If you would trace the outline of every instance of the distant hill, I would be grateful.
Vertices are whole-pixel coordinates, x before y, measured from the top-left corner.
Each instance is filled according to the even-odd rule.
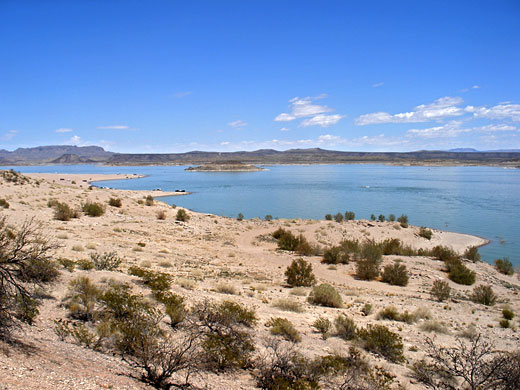
[[[480,151],[470,148],[461,148],[448,151],[431,151],[427,150],[408,152],[350,152],[327,150],[318,148],[302,149],[292,149],[284,151],[279,151],[271,149],[262,149],[254,151],[222,152],[213,152],[195,151],[183,153],[145,154],[114,153],[97,146],[82,147],[62,145],[21,148],[12,151],[0,150],[0,164],[5,165],[69,164],[99,163],[111,165],[186,165],[220,163],[228,161],[234,161],[241,164],[336,164],[359,163],[380,163],[404,165],[489,165],[520,166],[520,150],[502,151]]]
[[[61,163],[54,160],[59,159],[67,155],[73,156],[78,156],[78,163],[81,163],[83,159],[93,162],[103,162],[108,160],[114,153],[105,151],[102,147],[96,146],[86,146],[82,147],[67,145],[52,145],[50,146],[42,146],[30,148],[19,148],[11,152],[6,150],[0,150],[0,163],[5,165],[12,164],[17,165],[51,163]],[[74,157],[68,158],[74,160]]]

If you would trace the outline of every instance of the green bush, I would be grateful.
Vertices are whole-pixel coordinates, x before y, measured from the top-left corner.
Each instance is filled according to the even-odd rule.
[[[264,217],[265,222],[266,221],[272,221],[273,218],[272,215],[268,214]]]
[[[415,321],[416,317],[412,314],[405,310],[405,311],[401,313],[393,306],[388,306],[377,313],[377,320],[387,320],[398,321],[408,323],[412,323]]]
[[[344,252],[341,246],[336,246],[325,250],[323,257],[321,262],[327,264],[348,264],[350,259],[348,253]]]
[[[285,318],[277,317],[278,318],[273,318],[269,320],[266,324],[267,327],[270,327],[270,333],[274,335],[278,335],[289,341],[296,343],[301,341],[301,337],[296,329],[292,323],[292,322]]]
[[[340,295],[334,287],[329,284],[321,284],[314,287],[309,295],[308,300],[311,304],[324,306],[327,307],[340,308],[342,305],[342,299]]]
[[[68,221],[73,218],[79,218],[79,215],[77,211],[70,208],[66,203],[62,203],[57,201],[53,203],[54,213],[54,219],[62,221]]]
[[[504,319],[508,320],[512,320],[513,319],[515,315],[513,311],[509,309],[505,308],[502,310],[502,314],[504,318]]]
[[[355,218],[355,213],[352,211],[346,211],[345,214],[345,220],[347,221],[356,219]]]
[[[322,317],[317,318],[312,325],[319,333],[321,333],[323,339],[327,339],[327,338],[332,327],[332,323],[331,322],[328,318]]]
[[[237,219],[238,221],[242,221],[244,219],[244,215],[242,213],[238,213]]]
[[[179,209],[177,212],[176,216],[176,220],[178,221],[185,222],[189,221],[190,217],[187,212],[183,209]]]
[[[378,277],[380,272],[380,267],[381,261],[374,260],[368,259],[359,259],[356,263],[356,275],[359,279],[363,280],[367,280],[369,281],[374,279]]]
[[[449,272],[448,277],[454,282],[458,284],[467,285],[471,285],[475,283],[476,277],[476,273],[472,271],[468,268],[459,260],[449,265]]]
[[[96,252],[89,254],[91,260],[96,270],[105,270],[112,271],[117,270],[119,266],[122,262],[122,258],[118,257],[117,253],[113,251],[114,252],[106,252],[102,254]]]
[[[433,233],[431,230],[425,227],[420,227],[419,234],[419,236],[424,238],[428,240],[431,240]]]
[[[335,319],[334,323],[337,336],[346,340],[351,340],[355,338],[356,334],[357,327],[355,323],[352,319],[348,317],[344,314],[339,314]]]
[[[514,273],[514,269],[512,264],[510,260],[506,257],[502,259],[497,259],[495,260],[495,264],[497,271],[503,274],[508,275],[513,275]]]
[[[385,217],[384,215],[380,214],[378,217],[378,221],[380,222],[384,222],[386,218]]]
[[[154,199],[152,195],[147,195],[145,198],[145,202],[146,206],[153,206],[154,204]]]
[[[104,206],[102,204],[95,202],[88,201],[82,205],[82,211],[87,215],[93,217],[98,217],[104,214],[105,210]]]
[[[188,310],[185,305],[184,298],[180,295],[169,292],[159,292],[155,294],[157,300],[165,305],[165,312],[170,319],[170,326],[173,328],[177,328],[186,318],[188,314]]]
[[[365,240],[361,245],[360,253],[360,257],[363,259],[369,260],[373,262],[380,262],[383,254],[381,246],[373,240]]]
[[[464,252],[463,257],[474,262],[476,262],[481,261],[481,257],[479,253],[478,252],[478,247],[474,246],[471,246]]]
[[[448,282],[440,280],[435,280],[430,291],[430,295],[435,299],[440,302],[442,302],[450,298],[451,289],[449,286]]]
[[[285,272],[286,280],[287,284],[292,287],[308,287],[312,286],[316,283],[316,279],[312,271],[312,265],[308,262],[301,258],[293,260],[290,266],[289,265]]]
[[[334,215],[334,220],[339,223],[343,222],[344,216],[343,218],[343,214],[338,212],[338,213]]]
[[[479,285],[474,287],[473,291],[471,295],[471,301],[482,304],[488,306],[493,306],[497,298],[491,286],[489,285]]]
[[[436,259],[440,260],[444,262],[447,262],[460,260],[460,258],[456,252],[452,249],[448,247],[444,246],[435,246],[431,251],[431,255]]]
[[[409,280],[408,273],[406,266],[397,261],[392,265],[388,265],[384,267],[382,274],[382,281],[391,284],[389,285],[406,286]]]
[[[82,270],[89,270],[94,269],[94,265],[92,261],[87,259],[81,259],[76,261],[77,266]]]
[[[122,207],[122,200],[119,198],[115,198],[111,197],[108,202],[108,203],[110,206],[119,208]]]
[[[63,266],[63,268],[70,272],[73,272],[77,263],[74,261],[70,259],[66,258],[58,258],[56,262]]]
[[[325,220],[331,221],[333,218],[331,214],[326,214],[325,216]]]
[[[363,345],[366,350],[381,356],[393,363],[400,363],[404,361],[402,338],[397,334],[389,330],[386,326],[378,325],[369,325],[365,328],[361,329],[357,332],[359,338],[363,341]]]
[[[91,279],[85,276],[80,276],[70,281],[67,295],[64,300],[67,308],[69,310],[71,317],[84,321],[94,321],[96,314],[98,303],[103,291],[91,281]]]
[[[401,227],[406,228],[408,227],[408,219],[407,215],[402,214],[397,220],[397,222],[399,222]]]
[[[3,208],[7,209],[10,206],[8,201],[2,198],[0,200],[0,207]]]
[[[394,222],[396,219],[395,215],[393,214],[389,214],[388,219],[390,222]]]
[[[156,272],[139,267],[133,266],[128,269],[128,274],[141,278],[144,284],[150,288],[154,293],[158,293],[166,291],[170,289],[172,277],[168,274],[160,272]]]
[[[346,239],[340,242],[340,246],[343,252],[349,255],[349,257],[353,257],[358,255],[361,249],[360,242],[356,240],[352,240]]]
[[[376,221],[377,218],[376,217],[374,214],[371,214],[370,219],[372,221]]]
[[[500,327],[506,329],[511,327],[511,325],[509,321],[510,320],[505,319],[501,319],[499,322]]]

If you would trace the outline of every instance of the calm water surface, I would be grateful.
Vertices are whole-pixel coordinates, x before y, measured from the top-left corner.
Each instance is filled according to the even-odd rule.
[[[270,214],[276,218],[309,218],[322,219],[325,214],[353,210],[358,218],[369,218],[371,214],[407,214],[411,224],[477,235],[491,240],[490,244],[480,249],[485,260],[490,262],[497,258],[506,256],[516,265],[520,265],[520,170],[489,167],[407,167],[370,164],[360,165],[267,166],[268,170],[259,172],[186,172],[182,166],[129,167],[111,167],[87,165],[73,166],[47,166],[15,167],[22,172],[100,173],[136,173],[148,175],[141,179],[98,182],[98,185],[121,189],[146,190],[158,188],[167,191],[183,189],[194,193],[192,195],[162,198],[169,203],[176,204],[197,211],[235,217],[240,211],[246,218],[261,217]]]

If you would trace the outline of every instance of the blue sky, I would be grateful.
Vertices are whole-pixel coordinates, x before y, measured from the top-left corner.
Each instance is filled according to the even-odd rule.
[[[481,150],[520,148],[520,1],[506,1],[227,1],[37,0],[0,0],[0,149],[56,144],[99,145],[116,152],[180,152],[192,150],[253,150],[261,148],[287,149],[317,147],[340,150],[395,151],[473,147]]]

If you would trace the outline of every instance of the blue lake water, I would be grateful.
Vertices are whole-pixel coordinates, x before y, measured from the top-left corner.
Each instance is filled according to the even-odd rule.
[[[262,217],[269,214],[276,218],[307,218],[322,219],[326,213],[354,211],[357,218],[369,218],[371,214],[407,214],[411,224],[477,235],[491,240],[490,244],[480,249],[484,259],[490,262],[497,258],[508,257],[516,265],[520,265],[520,170],[491,167],[409,167],[369,164],[355,165],[267,166],[268,170],[259,172],[186,172],[182,166],[124,167],[115,167],[88,165],[14,167],[22,172],[99,173],[131,173],[146,174],[145,178],[133,180],[103,181],[97,185],[121,189],[148,190],[159,188],[166,191],[184,189],[194,194],[183,196],[162,198],[170,204],[176,204],[196,211],[234,217],[240,212],[247,218]]]

